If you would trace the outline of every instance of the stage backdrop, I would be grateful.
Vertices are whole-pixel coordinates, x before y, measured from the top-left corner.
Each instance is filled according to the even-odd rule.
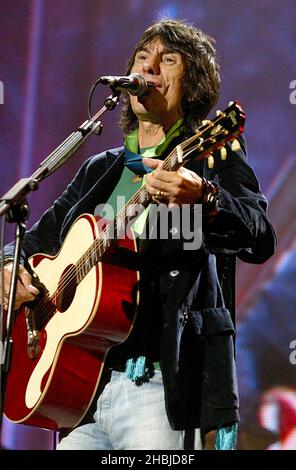
[[[295,86],[296,4],[294,0],[251,0],[247,2],[232,0],[185,0],[181,1],[139,0],[70,0],[0,0],[0,153],[0,194],[7,191],[19,178],[29,176],[49,153],[87,118],[87,98],[91,86],[100,75],[124,75],[126,61],[144,28],[154,20],[167,16],[188,20],[216,38],[222,78],[221,98],[217,108],[224,109],[229,100],[239,100],[246,111],[246,134],[250,162],[259,177],[263,189],[270,199],[270,216],[279,236],[279,248],[277,254],[263,266],[239,265],[237,286],[238,348],[238,368],[241,392],[242,419],[239,444],[241,448],[295,448],[296,411],[295,388],[296,368],[294,351],[296,335],[294,271],[295,267],[295,144],[296,103]],[[62,191],[86,158],[107,148],[121,145],[121,135],[117,126],[118,110],[103,115],[103,135],[91,137],[70,162],[42,184],[38,192],[30,197],[30,226]],[[20,425],[14,425],[4,421],[2,445],[9,449],[49,449],[53,447],[53,433]],[[110,91],[102,86],[95,95],[94,108],[99,109]],[[13,232],[11,226],[8,231],[9,240]]]

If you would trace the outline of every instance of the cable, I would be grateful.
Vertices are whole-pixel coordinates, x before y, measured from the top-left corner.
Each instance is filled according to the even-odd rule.
[[[100,77],[92,86],[89,94],[88,101],[88,114],[90,120],[92,118],[91,105],[92,98],[95,90],[100,81]]]

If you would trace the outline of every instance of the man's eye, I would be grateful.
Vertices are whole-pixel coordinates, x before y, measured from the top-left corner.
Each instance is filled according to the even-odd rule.
[[[137,57],[138,58],[136,59],[141,61],[146,59],[146,56],[144,55],[140,55]]]
[[[163,60],[163,62],[168,63],[172,63],[176,61],[171,57],[164,57]]]

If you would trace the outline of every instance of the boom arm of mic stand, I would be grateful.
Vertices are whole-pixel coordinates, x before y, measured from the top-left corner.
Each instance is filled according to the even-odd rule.
[[[102,124],[99,118],[106,110],[110,110],[115,108],[119,102],[119,93],[115,92],[105,100],[105,105],[90,119],[81,124],[76,131],[69,135],[45,160],[41,163],[36,171],[28,178],[24,178],[20,180],[5,194],[0,199],[0,217],[9,212],[11,206],[16,204],[18,200],[23,199],[31,191],[37,189],[38,183],[50,175],[71,158],[87,139],[92,134],[100,134],[102,130]]]

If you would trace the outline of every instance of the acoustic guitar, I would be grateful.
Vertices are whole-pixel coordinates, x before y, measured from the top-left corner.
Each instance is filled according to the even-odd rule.
[[[152,199],[143,185],[120,211],[112,221],[106,221],[89,214],[83,214],[72,225],[60,250],[56,256],[37,253],[29,259],[35,283],[42,292],[33,303],[23,304],[16,314],[12,328],[13,343],[10,370],[8,374],[4,410],[6,417],[13,422],[33,425],[52,430],[75,427],[86,414],[98,387],[108,351],[128,338],[135,321],[138,301],[137,287],[139,279],[139,272],[127,263],[117,263],[118,251],[136,252],[136,243],[130,230],[125,229],[134,217],[133,208],[139,204],[147,208]],[[212,165],[213,151],[221,149],[221,158],[226,158],[225,142],[232,141],[232,148],[238,147],[236,137],[243,132],[245,114],[238,103],[232,101],[225,111],[218,111],[215,119],[203,122],[194,135],[177,146],[164,161],[164,169],[172,171],[177,169],[190,159],[206,159]]]

